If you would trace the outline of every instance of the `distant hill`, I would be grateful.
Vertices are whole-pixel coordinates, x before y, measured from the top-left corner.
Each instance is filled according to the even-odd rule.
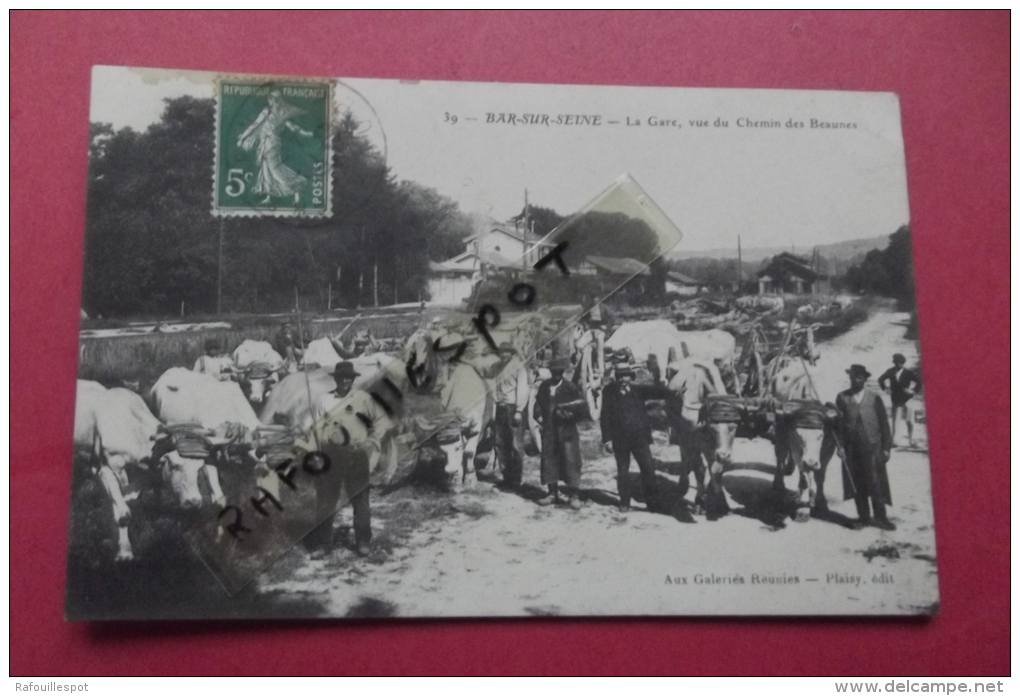
[[[840,266],[859,262],[867,252],[873,249],[883,250],[889,245],[890,235],[881,235],[874,237],[821,245],[817,247],[821,256],[830,261],[837,261]],[[674,250],[668,254],[668,258],[680,260],[685,259],[737,259],[737,250],[735,246],[731,248],[722,248],[706,250]],[[743,262],[754,266],[764,259],[784,251],[791,252],[791,247],[758,247],[752,248],[744,247],[741,253]],[[813,247],[798,247],[792,250],[796,254],[811,258]]]

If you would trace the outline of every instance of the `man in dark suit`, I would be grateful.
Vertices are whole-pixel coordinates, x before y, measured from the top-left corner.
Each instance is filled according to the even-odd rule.
[[[836,405],[840,418],[840,432],[846,457],[843,473],[844,499],[854,498],[858,513],[855,529],[870,525],[889,531],[897,529],[886,515],[886,506],[891,504],[891,493],[886,468],[892,445],[890,426],[882,399],[878,393],[864,387],[870,374],[863,365],[853,364],[848,371],[851,387],[837,395]],[[869,511],[869,500],[873,513]]]
[[[615,373],[616,381],[605,386],[600,421],[603,445],[607,451],[613,453],[617,464],[617,481],[620,513],[627,513],[631,502],[629,472],[631,455],[637,463],[641,474],[648,509],[655,512],[661,509],[650,448],[652,441],[651,427],[646,408],[645,401],[652,399],[666,399],[670,394],[668,388],[657,384],[649,385],[633,384],[634,372],[630,365],[622,364],[616,367]]]
[[[892,440],[895,442],[897,420],[902,418],[906,425],[909,444],[912,448],[916,446],[913,433],[912,408],[912,399],[920,387],[920,380],[915,372],[905,368],[906,359],[904,355],[897,353],[893,355],[893,366],[883,373],[878,380],[879,387],[890,394],[892,406]]]
[[[568,380],[562,379],[570,361],[558,357],[549,366],[551,377],[539,386],[535,399],[535,417],[542,427],[541,482],[548,486],[549,495],[537,501],[541,505],[559,504],[560,500],[559,493],[559,482],[565,483],[568,490],[570,508],[576,510],[581,508],[579,495],[581,464],[581,457],[577,421],[587,417],[587,404],[579,388]]]

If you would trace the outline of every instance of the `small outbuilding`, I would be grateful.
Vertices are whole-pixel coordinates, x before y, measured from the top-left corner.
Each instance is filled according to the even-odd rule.
[[[666,278],[665,287],[666,292],[684,296],[695,295],[705,290],[705,285],[693,278],[677,271],[669,271]]]
[[[788,252],[783,252],[771,258],[757,273],[759,294],[818,294],[828,292],[829,278],[813,269],[807,259]]]

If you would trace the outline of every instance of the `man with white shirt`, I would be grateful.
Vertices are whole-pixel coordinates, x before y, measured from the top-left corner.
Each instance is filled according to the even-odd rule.
[[[219,340],[215,338],[207,338],[204,343],[204,354],[197,359],[193,368],[193,372],[208,374],[220,381],[230,381],[234,374],[232,357],[224,354]]]
[[[516,357],[516,350],[508,341],[499,344],[498,351],[501,363],[498,374],[502,377],[495,389],[494,440],[495,455],[503,470],[502,486],[510,490],[519,487],[522,481],[523,469],[523,459],[521,451],[521,428],[530,393],[527,370],[522,361]]]
[[[852,386],[837,396],[836,405],[840,419],[840,432],[846,456],[843,474],[844,500],[854,497],[859,517],[854,527],[858,529],[869,525],[891,532],[897,528],[887,517],[886,506],[891,504],[891,493],[886,468],[892,445],[891,433],[885,407],[879,394],[864,386],[870,374],[864,366],[854,363],[847,371]]]
[[[890,394],[892,409],[892,437],[894,444],[896,437],[896,426],[897,420],[902,419],[905,423],[910,447],[915,447],[912,416],[913,416],[912,401],[914,396],[920,387],[920,382],[915,372],[905,368],[906,359],[904,355],[897,353],[893,355],[893,366],[881,375],[878,380],[879,387]]]

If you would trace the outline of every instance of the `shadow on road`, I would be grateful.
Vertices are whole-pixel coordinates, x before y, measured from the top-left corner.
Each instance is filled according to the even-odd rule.
[[[758,520],[771,529],[776,530],[784,528],[789,520],[795,519],[798,509],[798,492],[786,489],[779,493],[774,489],[771,479],[775,472],[775,465],[755,462],[741,465],[741,469],[724,474],[724,487],[734,501],[743,507],[734,511],[737,515]],[[823,507],[812,512],[812,518],[846,527],[850,527],[854,521],[846,516]],[[769,480],[749,473],[756,472],[769,474]]]

